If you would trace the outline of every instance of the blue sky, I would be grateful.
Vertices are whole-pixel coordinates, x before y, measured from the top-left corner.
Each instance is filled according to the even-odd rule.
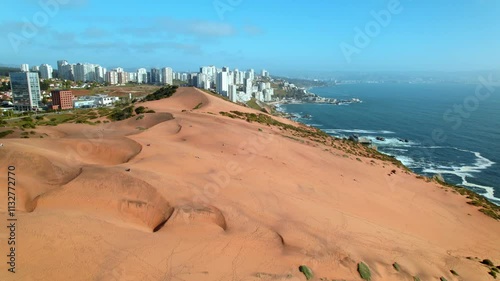
[[[3,0],[0,22],[0,64],[15,65],[26,63],[33,65],[48,63],[55,66],[58,59],[66,59],[72,63],[83,62],[95,63],[107,67],[122,67],[127,68],[172,66],[175,70],[195,71],[201,65],[227,65],[233,68],[265,68],[275,73],[286,73],[290,71],[426,71],[490,70],[500,68],[500,1],[494,0],[319,0],[276,0],[272,1],[254,0],[137,1],[53,0]],[[355,43],[360,31],[367,36],[369,42]],[[372,14],[390,15],[390,19],[377,21]],[[371,34],[367,35],[366,28],[372,28]],[[52,9],[43,9],[50,2]]]

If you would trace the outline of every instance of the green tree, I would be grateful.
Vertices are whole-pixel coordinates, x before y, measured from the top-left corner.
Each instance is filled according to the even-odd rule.
[[[1,86],[0,87],[0,91],[9,91],[11,87],[10,85],[10,81],[8,82],[4,82],[6,81],[2,82]]]
[[[46,91],[50,89],[50,87],[51,81],[47,79],[46,79],[40,83],[40,88],[42,91]]]
[[[73,83],[69,80],[65,80],[62,84],[63,89],[70,89],[72,84]]]

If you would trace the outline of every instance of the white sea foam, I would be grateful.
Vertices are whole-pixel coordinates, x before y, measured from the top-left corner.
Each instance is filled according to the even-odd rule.
[[[401,156],[396,156],[395,158],[405,165],[407,167],[411,168],[415,167],[415,162],[411,157],[403,156],[399,155]]]
[[[367,136],[367,138],[371,140],[375,145],[382,147],[408,147],[418,145],[419,143],[410,140],[407,142],[402,141],[397,138],[385,138],[385,140],[381,141],[382,140],[377,140],[376,137],[372,136]]]
[[[480,173],[496,163],[492,161],[483,156],[478,152],[471,151],[452,147],[433,147],[437,149],[445,148],[474,154],[476,158],[474,163],[472,165],[454,166],[445,166],[441,165],[435,168],[430,167],[423,169],[423,173],[444,174],[450,174],[459,177],[462,181],[461,185],[463,186],[476,188],[480,189],[484,191],[482,195],[496,202],[500,202],[500,198],[494,197],[494,191],[493,187],[476,184],[468,182],[467,178],[474,178],[474,174]]]

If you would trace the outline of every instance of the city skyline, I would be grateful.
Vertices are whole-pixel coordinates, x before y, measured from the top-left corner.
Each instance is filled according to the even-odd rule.
[[[267,2],[231,1],[221,0],[198,2],[194,5],[182,2],[154,3],[154,7],[150,5],[119,5],[115,2],[102,3],[91,0],[72,0],[17,1],[9,0],[4,3],[5,12],[0,30],[5,44],[0,47],[3,65],[17,65],[24,62],[39,65],[56,61],[62,58],[72,61],[98,61],[109,68],[121,66],[127,69],[168,66],[185,71],[196,71],[200,65],[236,65],[244,69],[266,66],[271,72],[282,74],[299,69],[303,71],[331,71],[336,70],[359,71],[458,71],[498,69],[500,44],[496,27],[500,22],[497,16],[500,6],[497,1],[488,0],[444,2],[398,0],[361,2],[338,1],[326,2],[319,1],[290,3],[281,1]]]

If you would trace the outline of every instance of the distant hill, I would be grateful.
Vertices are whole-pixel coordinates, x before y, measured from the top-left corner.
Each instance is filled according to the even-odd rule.
[[[323,81],[297,78],[290,78],[274,76],[272,78],[276,80],[284,80],[298,87],[310,88],[311,87],[322,87],[327,85],[327,83]]]
[[[8,77],[9,76],[9,72],[16,72],[21,70],[18,68],[12,67],[0,66],[0,76],[4,76]]]

